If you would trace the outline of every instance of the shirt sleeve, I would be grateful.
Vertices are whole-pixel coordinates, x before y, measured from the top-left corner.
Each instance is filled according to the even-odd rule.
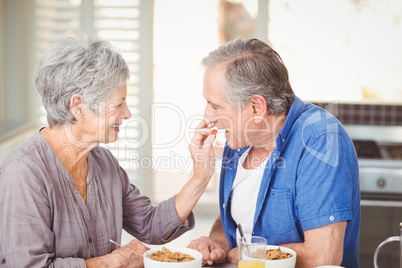
[[[153,206],[149,198],[140,194],[139,189],[130,183],[125,171],[122,168],[120,171],[123,175],[124,180],[123,185],[123,191],[126,191],[123,195],[123,228],[132,235],[143,242],[151,244],[164,244],[173,240],[189,230],[193,229],[195,225],[194,215],[192,211],[185,223],[181,223],[177,216],[175,206],[175,196],[174,196],[167,200],[162,202],[157,206]]]
[[[296,207],[303,230],[307,230],[317,228],[329,224],[341,221],[348,221],[352,219],[351,205],[352,203],[352,189],[356,176],[355,168],[357,164],[354,158],[354,152],[350,141],[336,131],[330,131],[311,140],[305,145],[305,151],[300,160],[297,172],[296,193]]]
[[[48,195],[46,188],[40,179],[40,171],[36,170],[33,163],[30,165],[18,160],[12,160],[6,164],[0,172],[0,258],[2,254],[8,267],[53,267],[56,265],[64,267],[86,267],[84,260],[79,258],[55,258],[54,247],[53,243],[54,239],[51,223],[51,213]]]

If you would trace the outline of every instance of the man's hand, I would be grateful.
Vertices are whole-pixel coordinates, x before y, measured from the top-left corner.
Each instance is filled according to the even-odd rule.
[[[197,250],[203,255],[203,260],[202,265],[204,266],[206,264],[211,265],[214,263],[224,263],[226,258],[226,253],[224,249],[216,243],[211,240],[210,238],[204,236],[192,241],[188,247],[189,248]]]
[[[239,255],[238,247],[232,249],[227,253],[226,258],[226,263],[238,264],[236,263],[238,263],[238,259]]]

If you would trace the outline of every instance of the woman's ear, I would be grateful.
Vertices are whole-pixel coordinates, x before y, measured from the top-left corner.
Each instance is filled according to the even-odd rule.
[[[70,110],[71,112],[74,116],[77,121],[82,121],[83,119],[83,113],[84,103],[82,99],[82,95],[77,93],[78,94],[74,94],[70,99]]]
[[[252,105],[254,118],[255,123],[257,124],[261,122],[266,114],[267,114],[267,104],[265,99],[263,96],[256,94],[250,99]]]

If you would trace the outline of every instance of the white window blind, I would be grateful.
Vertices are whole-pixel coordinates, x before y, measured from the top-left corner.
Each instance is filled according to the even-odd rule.
[[[69,33],[76,31],[84,32],[90,35],[95,35],[110,42],[122,55],[128,64],[131,72],[128,88],[127,102],[130,110],[133,114],[132,119],[126,121],[119,133],[119,138],[117,142],[112,144],[102,145],[110,150],[119,161],[120,165],[125,169],[133,183],[145,194],[152,197],[152,173],[145,168],[141,168],[138,164],[139,159],[145,157],[151,158],[150,138],[150,106],[153,97],[152,90],[152,61],[152,17],[153,1],[125,0],[36,0],[35,21],[36,27],[35,40],[35,56],[37,64],[43,53],[50,44]],[[42,123],[46,125],[46,114],[38,99]]]

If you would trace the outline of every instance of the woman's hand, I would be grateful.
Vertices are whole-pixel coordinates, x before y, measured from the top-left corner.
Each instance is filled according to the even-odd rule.
[[[213,145],[215,138],[216,133],[212,133],[211,129],[207,127],[210,125],[203,119],[197,126],[189,148],[193,161],[194,166],[193,168],[195,176],[203,178],[209,180],[213,174],[215,170],[215,155]]]
[[[99,257],[91,259],[86,261],[87,267],[115,268],[140,268],[144,267],[143,257],[133,253],[125,248],[121,247],[104,256]],[[125,246],[131,250],[140,254],[144,254],[149,248],[147,247],[138,240],[134,239]]]

